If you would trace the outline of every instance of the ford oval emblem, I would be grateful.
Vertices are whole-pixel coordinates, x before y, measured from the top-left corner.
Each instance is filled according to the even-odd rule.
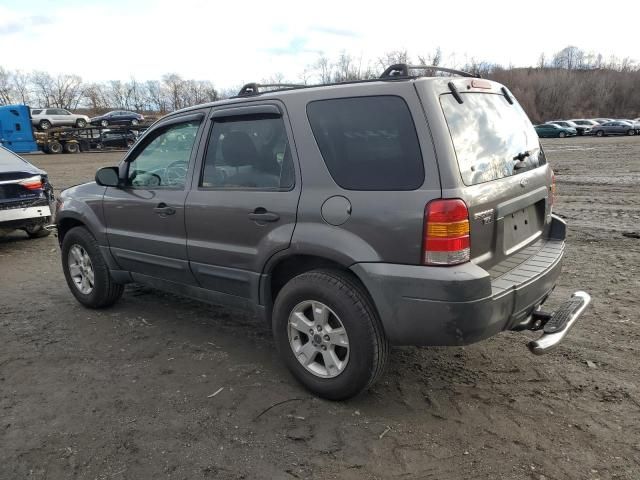
[[[525,177],[520,180],[520,186],[524,188],[525,187],[527,186],[529,182],[528,178]]]

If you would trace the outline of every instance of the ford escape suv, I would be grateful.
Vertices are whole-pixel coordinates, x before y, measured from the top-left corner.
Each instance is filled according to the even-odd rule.
[[[136,282],[213,303],[252,310],[269,323],[282,358],[295,377],[315,394],[332,399],[349,398],[371,385],[382,372],[391,345],[466,345],[507,330],[540,330],[541,338],[528,344],[532,353],[543,354],[562,340],[589,303],[590,295],[578,291],[553,313],[540,310],[559,276],[564,249],[565,223],[553,213],[554,177],[532,124],[510,91],[500,84],[446,69],[459,77],[423,77],[412,74],[414,68],[403,64],[389,67],[380,79],[312,87],[246,85],[235,98],[184,109],[157,121],[117,166],[98,170],[95,181],[65,190],[58,199],[56,219],[65,277],[73,295],[86,307],[104,308],[119,300],[125,283]]]

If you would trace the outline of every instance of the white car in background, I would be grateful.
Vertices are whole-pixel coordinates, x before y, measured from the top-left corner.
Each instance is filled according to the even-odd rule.
[[[45,109],[31,109],[32,124],[43,131],[53,127],[67,126],[83,128],[86,127],[89,122],[89,116],[74,114],[65,109],[57,108],[47,108]]]

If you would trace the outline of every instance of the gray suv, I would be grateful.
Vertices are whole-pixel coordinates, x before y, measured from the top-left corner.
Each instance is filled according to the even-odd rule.
[[[565,223],[552,213],[555,180],[531,123],[513,96],[504,86],[457,71],[460,77],[422,77],[411,74],[413,66],[390,66],[378,80],[309,87],[246,85],[235,98],[184,109],[160,119],[146,132],[118,166],[99,169],[94,182],[72,187],[59,196],[56,218],[64,272],[71,292],[83,305],[93,308],[109,307],[121,297],[125,283],[136,282],[205,301],[253,311],[269,324],[284,362],[299,381],[316,394],[329,399],[346,399],[369,387],[382,373],[391,345],[466,345],[507,330],[539,330],[543,335],[528,344],[532,353],[542,354],[560,342],[590,302],[589,294],[577,292],[553,313],[540,310],[559,277],[565,244]]]

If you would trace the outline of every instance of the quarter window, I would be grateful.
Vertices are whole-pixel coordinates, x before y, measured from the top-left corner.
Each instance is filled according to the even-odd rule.
[[[145,145],[140,152],[129,165],[128,182],[130,186],[140,188],[167,188],[180,189],[184,188],[191,154],[194,145],[200,122],[193,121],[184,123],[170,125],[165,128],[160,128],[149,137],[145,139]]]
[[[261,115],[253,116],[231,117],[227,119],[217,119],[212,128],[208,144],[200,186],[206,188],[280,190],[290,190],[294,184],[294,170],[292,157],[283,120],[281,116]]]
[[[373,96],[313,101],[307,107],[307,114],[317,143],[331,176],[340,187],[350,190],[415,190],[424,183],[424,165],[414,124],[409,110],[404,100],[396,96]]]

